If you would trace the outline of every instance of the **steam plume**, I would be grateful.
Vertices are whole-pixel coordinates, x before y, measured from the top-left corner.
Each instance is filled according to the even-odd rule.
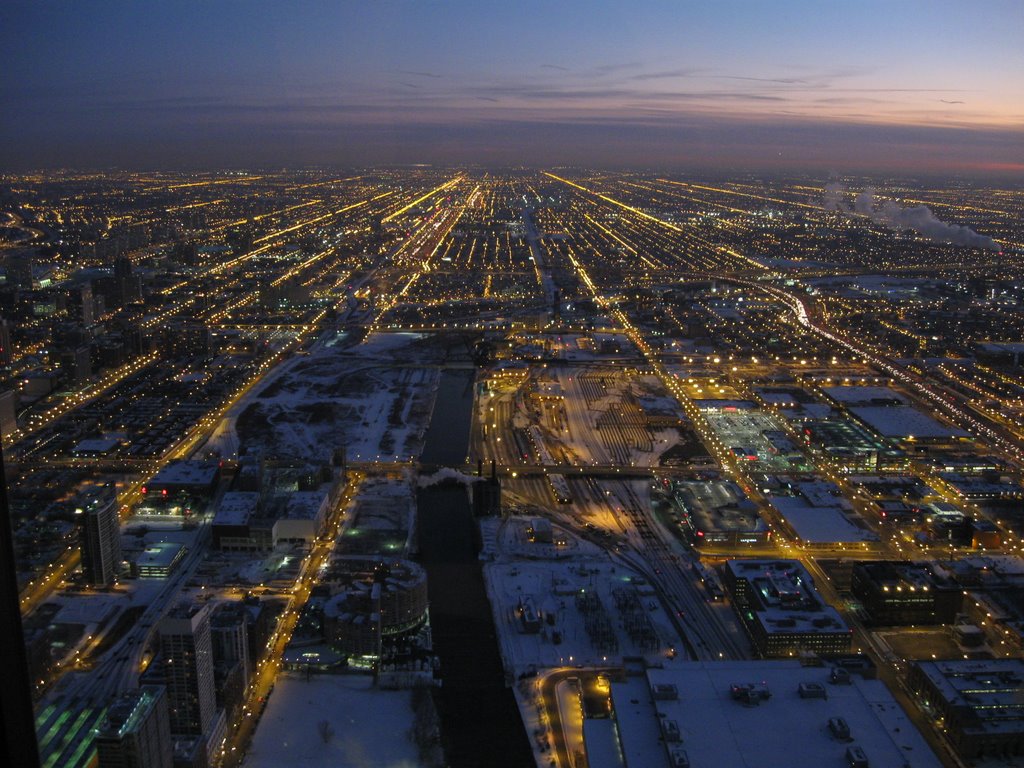
[[[933,241],[998,251],[1000,247],[992,238],[979,234],[969,227],[946,223],[937,218],[926,205],[904,207],[891,200],[883,200],[878,206],[873,188],[867,188],[855,197],[852,208],[844,199],[846,190],[841,184],[829,182],[824,189],[823,207],[827,210],[865,215],[875,222],[896,230],[910,229]]]

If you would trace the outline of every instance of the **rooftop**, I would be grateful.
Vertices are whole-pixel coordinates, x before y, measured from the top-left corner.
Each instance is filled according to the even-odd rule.
[[[149,485],[154,486],[167,485],[171,486],[192,485],[209,485],[213,483],[219,470],[218,463],[212,462],[187,460],[172,462],[164,467],[149,481]]]
[[[154,704],[163,693],[163,688],[159,686],[143,686],[138,690],[128,692],[111,705],[107,712],[107,719],[98,730],[98,735],[116,738],[122,737],[136,728]]]
[[[877,540],[877,536],[868,529],[851,510],[847,510],[839,497],[833,496],[827,487],[832,484],[810,482],[797,484],[797,496],[770,495],[770,502],[784,518],[801,540],[810,544],[843,543],[852,544]]]
[[[1000,659],[921,661],[915,664],[950,705],[970,709],[976,717],[976,722],[962,727],[966,731],[987,731],[1024,730],[1024,660],[1017,658]]]
[[[327,493],[323,491],[297,491],[288,496],[285,518],[294,519],[315,519],[319,516],[327,498]]]
[[[896,401],[905,404],[907,401],[905,397],[890,388],[882,386],[831,386],[822,388],[823,392],[834,401],[845,405],[870,404],[875,401]]]
[[[638,682],[611,683],[615,702],[626,701],[624,714],[616,705],[616,718],[627,757],[642,755],[637,744],[648,744],[647,760],[640,759],[638,765],[666,765],[665,745],[658,742],[660,719],[676,721],[684,747],[692,766],[728,766],[732,768],[793,768],[798,765],[843,766],[847,746],[860,746],[869,757],[872,768],[938,768],[941,764],[882,682],[853,676],[851,685],[829,685],[829,668],[801,666],[798,661],[736,661],[709,663],[676,661],[664,669],[649,669],[642,696],[634,693]],[[742,704],[731,697],[731,685],[755,682],[772,694],[755,706]],[[829,718],[842,717],[850,727],[850,742],[834,739],[827,726]],[[650,704],[653,685],[676,685],[679,700],[658,700]],[[800,683],[817,683],[826,689],[828,698],[801,698],[798,691]]]
[[[136,564],[141,567],[150,567],[154,568],[165,567],[169,567],[178,556],[183,547],[182,544],[174,542],[156,542],[158,543],[149,544],[140,556],[136,559]]]
[[[895,588],[900,589],[905,587],[914,590],[920,589],[927,591],[934,588],[947,587],[954,587],[953,583],[948,579],[936,573],[929,563],[921,562],[881,561],[868,561],[856,563],[856,567],[863,571],[876,583],[886,588]]]
[[[724,564],[737,581],[744,580],[749,584],[748,594],[752,597],[751,606],[757,619],[767,634],[821,633],[848,632],[848,627],[836,610],[824,603],[818,594],[811,577],[797,560],[729,560]]]
[[[96,454],[104,454],[109,452],[116,448],[120,443],[119,438],[91,438],[80,441],[72,450],[72,453],[77,454],[85,453]]]
[[[881,435],[885,437],[904,439],[915,438],[954,438],[969,437],[969,433],[956,427],[943,424],[930,416],[910,406],[857,406],[849,408],[850,412]]]
[[[233,491],[225,493],[218,508],[213,521],[213,525],[236,526],[246,525],[258,509],[260,494],[256,492]]]

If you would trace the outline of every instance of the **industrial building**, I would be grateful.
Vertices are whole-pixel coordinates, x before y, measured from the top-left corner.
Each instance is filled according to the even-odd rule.
[[[798,560],[729,560],[724,565],[723,581],[730,594],[735,608],[761,656],[792,656],[809,652],[823,656],[849,652],[852,631],[834,608],[826,605],[817,592],[810,576]]]
[[[849,766],[847,751],[855,747],[862,751],[872,768],[938,768],[942,764],[881,681],[853,673],[844,685],[833,684],[831,668],[805,665],[796,660],[762,660],[758,661],[683,662],[610,677],[611,719],[584,719],[584,738],[589,764],[650,768],[753,766],[760,768],[796,768],[800,766]],[[602,722],[608,725],[594,729],[587,726]]]
[[[867,561],[853,564],[851,579],[851,592],[862,604],[874,625],[952,624],[962,607],[963,595],[962,589],[950,579],[939,575],[931,565],[926,563],[887,561]]]
[[[731,481],[717,481],[685,480],[671,483],[669,492],[673,505],[672,511],[678,513],[680,529],[692,543],[698,546],[707,545],[766,544],[772,533],[759,513],[757,505],[751,501],[737,484]]]
[[[912,663],[907,680],[908,688],[920,699],[962,759],[975,760],[985,758],[1020,759],[1024,754],[1024,661],[1018,657],[1002,659],[919,661]]]

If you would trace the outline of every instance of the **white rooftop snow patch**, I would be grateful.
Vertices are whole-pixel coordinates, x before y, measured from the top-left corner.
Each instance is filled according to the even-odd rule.
[[[733,768],[793,768],[797,766],[842,766],[847,746],[858,745],[864,750],[873,768],[937,768],[941,765],[913,724],[879,680],[866,680],[854,674],[850,685],[829,685],[829,667],[803,667],[798,660],[701,663],[677,661],[664,669],[650,669],[647,674],[651,684],[675,684],[679,700],[654,701],[657,716],[677,721],[683,745],[693,766],[729,766]],[[731,698],[730,685],[752,683],[767,686],[772,696],[756,706],[747,706]],[[630,716],[617,716],[628,757],[630,741],[650,741],[650,726]],[[828,719],[841,716],[849,725],[851,741],[834,739],[828,728]],[[800,698],[798,686],[802,681],[824,685],[828,698]],[[617,710],[621,697],[613,680],[612,687]],[[650,701],[632,693],[627,700]],[[633,729],[646,728],[643,735]]]
[[[417,746],[405,736],[414,723],[409,691],[384,691],[374,688],[369,677],[339,676],[316,677],[307,682],[304,678],[279,676],[244,762],[244,768],[363,768],[370,765],[379,768],[418,768]],[[326,719],[334,733],[326,743],[318,731],[318,724]]]

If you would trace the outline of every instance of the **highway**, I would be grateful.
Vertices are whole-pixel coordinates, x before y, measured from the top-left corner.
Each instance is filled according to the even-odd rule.
[[[880,370],[884,371],[934,405],[957,425],[976,435],[982,436],[995,446],[1016,465],[1024,459],[1024,451],[1020,447],[1015,434],[1003,425],[983,416],[958,394],[946,389],[941,390],[915,373],[863,344],[852,340],[840,331],[827,328],[806,299],[776,287],[747,281],[736,278],[728,278],[732,281],[762,290],[784,301],[794,313],[800,325],[854,353]]]

